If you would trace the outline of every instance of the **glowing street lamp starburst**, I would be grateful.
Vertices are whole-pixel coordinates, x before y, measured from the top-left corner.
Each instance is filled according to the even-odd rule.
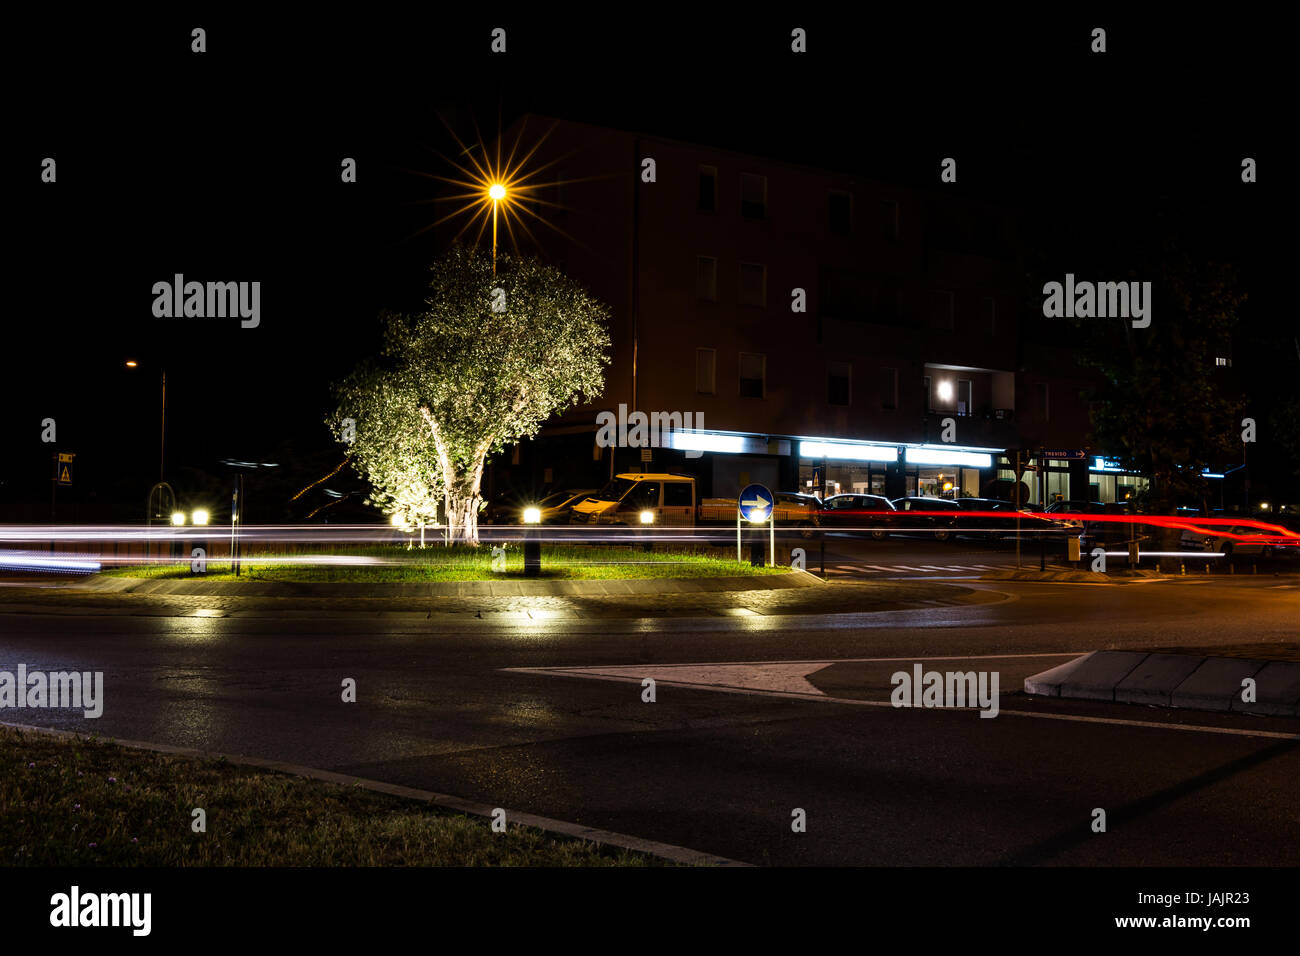
[[[416,231],[415,236],[459,216],[467,217],[454,238],[458,239],[478,221],[479,227],[474,240],[477,245],[491,219],[493,238],[493,267],[495,272],[498,215],[502,219],[513,249],[518,253],[519,245],[515,227],[536,246],[538,241],[529,228],[527,217],[567,238],[572,239],[543,215],[544,210],[561,210],[566,207],[543,197],[556,187],[580,181],[576,179],[539,181],[538,177],[561,160],[556,158],[534,169],[525,169],[549,135],[549,130],[519,156],[526,129],[526,120],[504,160],[501,155],[502,135],[498,129],[495,158],[491,158],[476,125],[476,143],[466,146],[448,124],[448,129],[467,162],[462,163],[445,156],[441,157],[460,174],[450,177],[410,170],[414,174],[456,186],[464,191],[419,202],[428,203],[451,201],[459,204],[452,211]]]

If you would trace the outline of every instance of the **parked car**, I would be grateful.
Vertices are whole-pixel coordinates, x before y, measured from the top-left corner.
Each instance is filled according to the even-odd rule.
[[[775,492],[774,517],[778,526],[791,525],[799,528],[801,535],[806,538],[811,537],[820,525],[820,515],[823,505],[822,501],[813,495],[799,493]]]
[[[825,528],[854,528],[862,530],[870,529],[871,536],[879,540],[885,538],[898,523],[898,515],[893,503],[884,497],[864,494],[838,494],[824,500],[819,515],[819,524]]]
[[[1215,525],[1194,530],[1188,529],[1184,530],[1181,537],[1181,545],[1184,549],[1220,553],[1230,558],[1235,555],[1255,555],[1267,558],[1277,556],[1295,556],[1300,554],[1300,538],[1291,544],[1283,537],[1256,526],[1240,525],[1223,526]]]
[[[958,506],[965,512],[984,512],[977,517],[964,515],[958,534],[994,539],[1004,536],[1014,537],[1018,527],[1022,535],[1044,531],[1060,530],[1063,526],[1056,522],[1034,516],[1027,507],[1017,508],[1013,502],[997,499],[965,497],[956,499]]]
[[[954,500],[917,496],[910,496],[893,500],[892,504],[901,513],[900,517],[901,531],[916,533],[932,533],[936,540],[943,541],[953,539],[960,522],[962,507]]]
[[[524,512],[531,507],[539,508],[541,524],[567,523],[570,512],[575,505],[595,493],[595,489],[570,490],[554,492],[534,503],[523,503],[514,505],[508,512],[510,523],[519,524],[524,523]]]

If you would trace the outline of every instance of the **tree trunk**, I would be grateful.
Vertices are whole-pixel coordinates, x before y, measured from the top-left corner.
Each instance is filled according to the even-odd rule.
[[[477,547],[480,543],[477,531],[477,518],[482,501],[479,491],[487,453],[491,445],[491,436],[485,436],[480,445],[474,449],[474,466],[467,470],[458,469],[432,415],[427,408],[420,408],[421,415],[430,429],[443,478],[447,507],[448,540]]]
[[[460,491],[452,491],[449,495],[448,527],[451,541],[476,546],[480,544],[477,526],[477,517],[481,500],[478,494],[477,481],[472,492],[467,494]]]

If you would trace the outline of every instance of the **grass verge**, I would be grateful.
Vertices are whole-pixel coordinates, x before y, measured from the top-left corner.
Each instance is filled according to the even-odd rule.
[[[63,738],[0,727],[0,866],[628,866],[664,865],[664,861],[632,852],[554,836],[532,828],[510,825],[505,833],[493,833],[488,820],[448,812],[392,796],[235,765],[225,760],[173,756],[123,747],[96,737]],[[207,832],[192,831],[193,809],[205,810]]]
[[[525,579],[523,548],[515,543],[504,545],[504,563],[494,570],[493,548],[447,547],[434,545],[424,548],[358,547],[340,551],[248,557],[241,564],[241,579],[255,581],[310,582],[415,582]],[[628,547],[581,545],[542,544],[540,579],[610,579],[691,578],[789,573],[789,566],[759,567],[700,551],[674,550],[645,551]],[[143,565],[109,569],[102,573],[119,576],[158,578],[195,578],[188,563]],[[204,580],[237,580],[227,562],[208,562]]]

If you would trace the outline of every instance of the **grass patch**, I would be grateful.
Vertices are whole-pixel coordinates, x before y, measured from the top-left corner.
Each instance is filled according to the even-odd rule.
[[[665,865],[659,859],[587,842],[554,837],[535,829],[510,825],[506,833],[492,833],[488,819],[454,814],[395,797],[231,764],[223,759],[179,757],[125,748],[96,737],[61,738],[0,727],[0,866],[628,866]],[[191,828],[193,808],[206,810],[207,833],[194,833]]]
[[[241,579],[255,581],[308,582],[415,582],[525,579],[523,550],[520,544],[506,544],[504,570],[493,570],[492,548],[432,545],[423,549],[379,546],[358,547],[277,556],[272,564],[267,561],[268,556],[250,556],[241,562]],[[790,572],[789,566],[759,567],[701,551],[657,549],[649,552],[628,546],[542,544],[542,580],[684,578],[777,574]],[[105,571],[109,575],[154,578],[194,578],[186,564],[129,566]],[[227,562],[209,562],[204,580],[236,580]]]

